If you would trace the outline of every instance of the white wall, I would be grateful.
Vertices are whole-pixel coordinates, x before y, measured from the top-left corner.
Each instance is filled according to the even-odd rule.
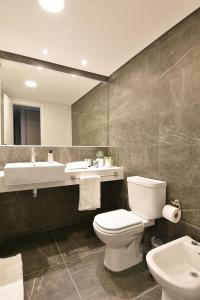
[[[71,106],[67,105],[47,102],[43,101],[44,102],[34,101],[30,101],[22,99],[16,99],[12,98],[12,105],[15,104],[29,106],[38,107],[40,108],[41,124],[41,145],[55,145],[72,146],[72,139],[71,116]],[[5,120],[4,123],[5,125]]]
[[[3,107],[4,113],[3,111],[4,121],[4,127],[3,125],[4,131],[4,139],[3,143],[7,145],[12,145],[14,142],[13,125],[13,104],[11,99],[5,94],[3,96]]]
[[[71,118],[71,106],[64,105],[60,104],[49,103],[45,103],[44,106],[44,144],[47,145],[66,145],[71,146],[72,144],[72,139]]]

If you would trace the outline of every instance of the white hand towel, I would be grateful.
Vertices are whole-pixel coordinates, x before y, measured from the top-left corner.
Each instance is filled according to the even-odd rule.
[[[89,165],[90,164],[86,161],[78,161],[76,162],[67,163],[66,165],[67,169],[73,169],[71,170],[76,169],[87,169]]]
[[[79,205],[78,210],[82,211],[83,210],[94,210],[101,207],[100,198],[101,198],[100,191],[100,176],[96,175],[93,176],[84,176],[80,177],[80,186]]]

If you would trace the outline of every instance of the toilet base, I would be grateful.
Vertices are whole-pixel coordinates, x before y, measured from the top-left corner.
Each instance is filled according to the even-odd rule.
[[[128,245],[121,248],[113,248],[106,246],[105,253],[104,265],[110,270],[114,272],[119,272],[125,270],[138,264],[143,260],[143,255],[142,248],[140,243],[142,238],[142,234],[138,234],[138,236]]]

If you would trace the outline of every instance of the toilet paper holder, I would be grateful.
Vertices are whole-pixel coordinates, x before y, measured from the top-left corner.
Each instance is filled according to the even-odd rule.
[[[179,208],[180,210],[181,208],[180,201],[177,199],[170,201],[171,205],[172,205]]]

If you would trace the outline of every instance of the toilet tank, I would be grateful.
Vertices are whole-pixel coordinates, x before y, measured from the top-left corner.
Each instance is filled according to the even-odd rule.
[[[129,205],[131,210],[137,215],[147,220],[153,220],[162,217],[162,211],[164,206],[166,202],[166,189],[167,183],[164,181],[160,181],[152,179],[137,176],[127,177],[128,187],[128,191]]]

